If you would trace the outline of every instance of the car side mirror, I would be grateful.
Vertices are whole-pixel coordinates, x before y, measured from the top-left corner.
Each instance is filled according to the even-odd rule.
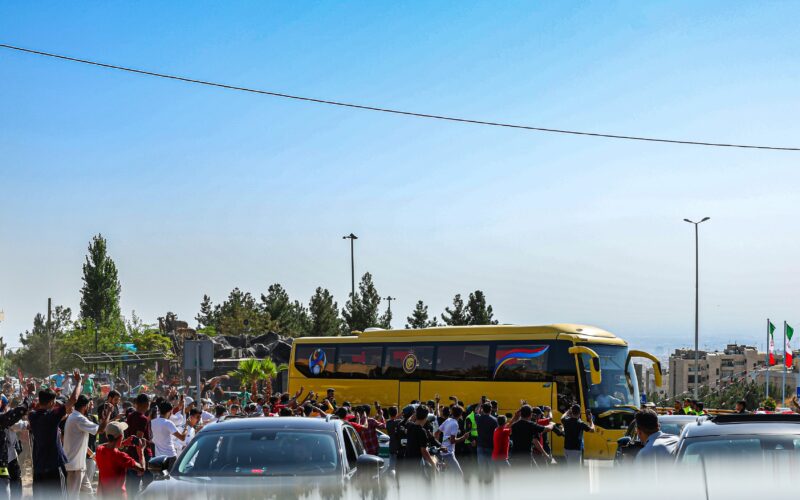
[[[147,462],[147,470],[152,473],[157,477],[168,475],[168,472],[173,462],[170,457],[164,456],[158,456],[151,459]]]
[[[384,464],[384,459],[377,456],[366,454],[362,454],[357,459],[356,463],[359,474],[369,473],[372,474],[378,474],[383,466]]]

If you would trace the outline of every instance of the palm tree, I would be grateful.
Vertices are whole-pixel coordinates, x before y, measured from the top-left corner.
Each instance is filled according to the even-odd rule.
[[[262,361],[254,358],[244,359],[239,361],[237,368],[227,374],[232,377],[236,377],[240,379],[242,388],[246,390],[248,386],[253,386],[254,390],[258,381],[263,378],[263,370]]]
[[[267,399],[272,393],[272,385],[273,379],[277,376],[279,372],[285,371],[289,368],[286,364],[276,365],[270,358],[265,358],[260,361],[262,376],[265,380],[266,388],[266,393]]]

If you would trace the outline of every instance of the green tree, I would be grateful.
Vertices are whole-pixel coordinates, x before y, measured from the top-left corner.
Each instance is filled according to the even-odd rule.
[[[309,302],[309,326],[307,332],[309,336],[319,337],[322,336],[334,336],[339,334],[341,330],[341,321],[338,315],[338,305],[328,290],[318,287]]]
[[[342,311],[345,329],[343,333],[346,334],[356,330],[361,331],[371,327],[375,327],[379,325],[379,307],[381,299],[374,285],[371,274],[367,272],[363,276],[359,284],[359,289],[354,298],[347,302],[346,307]]]
[[[215,306],[215,314],[217,318],[216,332],[223,335],[239,335],[249,333],[259,333],[275,329],[276,325],[258,306],[255,300],[249,292],[242,292],[238,287],[230,292],[227,299],[220,305]]]
[[[228,373],[229,376],[236,378],[240,380],[241,388],[245,390],[252,387],[251,392],[255,393],[256,384],[263,378],[263,367],[260,359],[251,358],[240,360],[236,369]]]
[[[265,392],[267,399],[272,393],[273,381],[278,375],[278,373],[288,370],[288,366],[285,364],[276,365],[270,358],[265,358],[260,361],[262,378],[265,380]]]
[[[100,233],[91,240],[83,268],[83,286],[81,290],[80,313],[81,318],[90,319],[102,326],[114,321],[120,317],[120,308],[119,304],[121,288],[115,263],[109,256],[107,252],[107,240]]]
[[[261,294],[261,306],[264,313],[277,324],[276,332],[287,336],[296,337],[304,335],[309,327],[309,320],[308,313],[305,307],[297,301],[291,301],[288,294],[282,286],[276,283],[268,287],[268,295]]]
[[[195,318],[202,327],[212,327],[216,326],[217,320],[215,313],[213,304],[210,297],[204,294],[203,299],[200,305],[200,311]]]
[[[388,306],[386,310],[379,318],[378,321],[378,327],[386,329],[391,329],[391,323],[393,316],[391,309]]]
[[[465,309],[463,300],[460,294],[455,294],[453,301],[453,308],[446,307],[444,312],[441,317],[445,325],[450,326],[460,326],[468,324],[468,317]]]
[[[20,334],[19,338],[21,346],[10,358],[13,366],[21,368],[24,373],[40,377],[52,374],[60,364],[60,344],[63,338],[73,327],[70,308],[57,305],[53,310],[49,327],[48,327],[46,315],[38,314],[34,317],[32,329]],[[77,358],[71,357],[72,366],[77,365]]]
[[[493,310],[491,305],[487,305],[484,293],[480,290],[476,290],[474,293],[470,293],[466,308],[466,324],[471,325],[493,325],[498,324],[498,321],[493,319]]]
[[[416,329],[439,326],[436,317],[429,320],[428,306],[424,304],[422,300],[419,300],[416,305],[410,316],[407,317],[407,322],[405,326],[406,329]]]

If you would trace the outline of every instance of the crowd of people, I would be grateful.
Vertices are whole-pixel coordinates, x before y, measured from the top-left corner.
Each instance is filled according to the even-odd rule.
[[[461,476],[466,467],[485,475],[508,468],[542,468],[554,464],[551,434],[563,436],[564,454],[557,460],[569,466],[582,463],[584,434],[596,431],[592,413],[573,403],[556,422],[551,407],[532,405],[523,399],[514,413],[500,413],[497,402],[486,396],[470,403],[451,395],[445,405],[438,396],[428,401],[412,401],[402,407],[337,402],[335,389],[328,389],[324,395],[300,389],[293,394],[251,390],[227,392],[220,389],[225,376],[202,381],[199,401],[184,393],[174,384],[162,384],[150,391],[124,395],[115,389],[101,390],[77,370],[59,380],[26,380],[16,389],[6,382],[0,400],[0,477],[6,498],[22,497],[22,469],[18,455],[22,449],[19,434],[27,429],[31,441],[32,487],[34,497],[44,497],[56,490],[71,498],[96,494],[107,496],[136,495],[152,480],[145,463],[150,457],[160,456],[173,461],[203,427],[223,419],[266,416],[271,417],[337,418],[348,422],[358,433],[368,454],[379,455],[381,434],[388,436],[389,469],[400,475],[412,472],[440,472]],[[635,460],[642,461],[667,456],[674,450],[675,438],[661,433],[655,409],[645,407],[636,414],[637,431],[644,447]],[[674,414],[705,415],[702,404],[688,399],[675,405]],[[747,412],[742,401],[736,411]]]

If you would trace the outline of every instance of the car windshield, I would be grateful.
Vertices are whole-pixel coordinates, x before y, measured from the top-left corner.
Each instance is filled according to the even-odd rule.
[[[800,435],[771,435],[749,436],[740,436],[699,438],[688,439],[680,454],[680,461],[691,464],[702,460],[710,461],[790,459],[794,461],[800,460]]]
[[[338,456],[335,435],[327,432],[300,430],[253,430],[249,431],[201,432],[193,439],[188,449],[181,457],[173,473],[179,476],[252,476],[321,475],[334,473],[338,468]]]
[[[589,347],[596,352],[600,359],[600,365],[602,380],[600,384],[592,385],[589,371],[590,363],[590,357],[584,353],[581,357],[583,362],[585,383],[588,388],[588,406],[596,413],[623,406],[639,406],[640,402],[637,379],[633,366],[629,361],[627,347],[623,346],[591,345]]]

